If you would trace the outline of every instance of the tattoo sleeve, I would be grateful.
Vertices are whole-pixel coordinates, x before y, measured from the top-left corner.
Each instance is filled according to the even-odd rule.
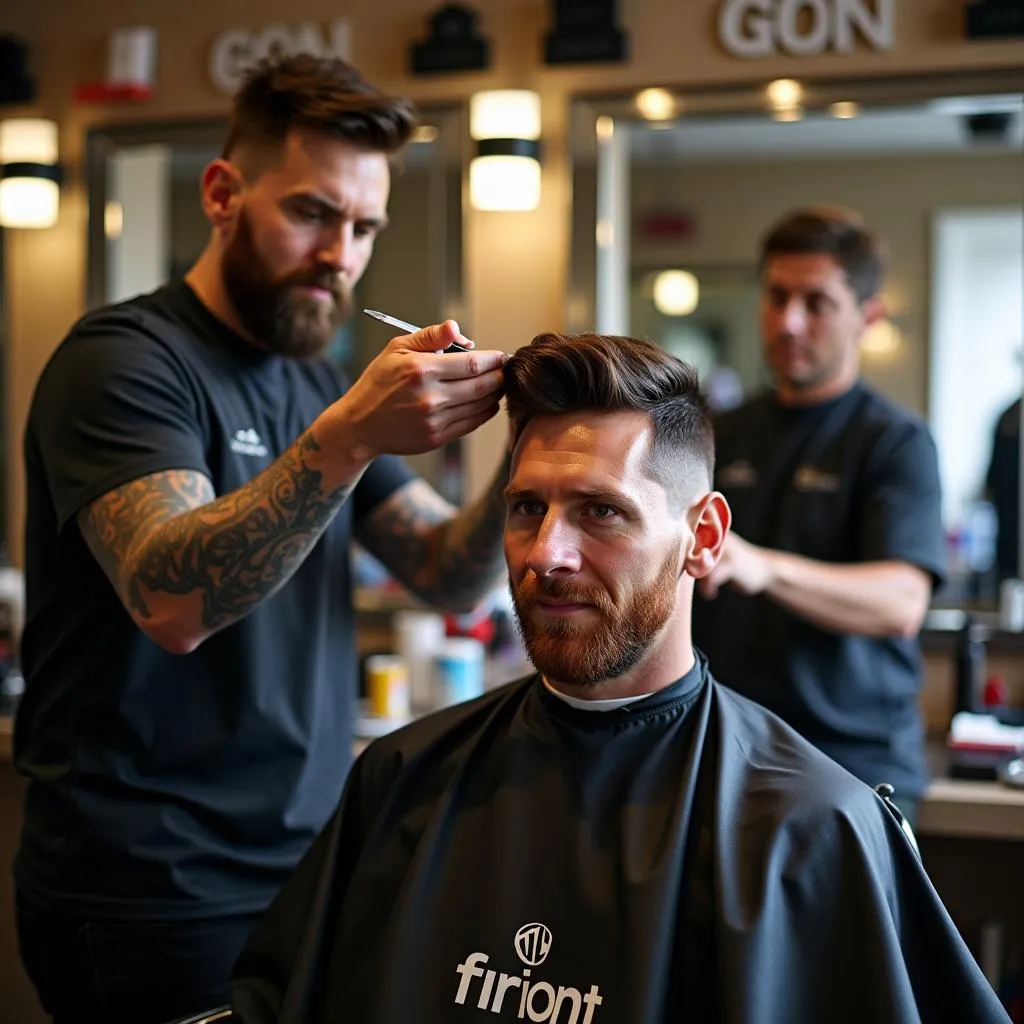
[[[198,471],[172,470],[149,475],[112,490],[79,513],[78,522],[86,541],[130,613],[144,629],[148,619],[177,619],[184,634],[201,638],[237,620],[281,587],[300,565],[350,493],[355,481],[324,490],[322,473],[315,465],[319,444],[310,430],[259,476],[232,493],[216,498],[210,481]]]
[[[478,500],[459,512],[423,481],[415,481],[400,489],[380,506],[359,531],[359,539],[405,587],[428,603],[455,611],[469,610],[503,579],[506,571],[502,542],[506,514],[503,491],[507,478],[507,465],[503,465],[487,492]]]

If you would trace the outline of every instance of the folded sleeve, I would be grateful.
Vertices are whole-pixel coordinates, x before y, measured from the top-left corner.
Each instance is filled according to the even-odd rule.
[[[377,458],[368,468],[361,478],[353,494],[353,520],[357,526],[368,518],[378,506],[403,487],[417,477],[406,462],[398,456],[385,455]]]
[[[202,409],[185,370],[168,348],[149,335],[117,320],[105,322],[101,318],[80,327],[61,345],[43,373],[34,398],[26,436],[26,457],[35,456],[43,467],[61,528],[86,505],[110,490],[145,475],[169,469],[191,469],[209,475],[202,429]]]
[[[864,479],[861,497],[861,550],[864,561],[899,560],[915,565],[929,573],[935,587],[941,583],[946,571],[945,541],[942,520],[941,490],[936,450],[933,440],[923,424],[912,423],[885,436],[876,449]]]

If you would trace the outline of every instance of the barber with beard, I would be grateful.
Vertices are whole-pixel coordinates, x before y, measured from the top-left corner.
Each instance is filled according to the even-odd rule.
[[[182,281],[83,317],[57,349],[38,382],[25,434],[27,611],[22,653],[27,686],[15,728],[15,761],[29,782],[15,871],[20,950],[43,1004],[57,1022],[163,1022],[227,1001],[229,973],[248,932],[332,813],[349,767],[356,672],[348,542],[354,537],[421,599],[447,609],[469,609],[503,577],[501,542],[507,464],[480,501],[457,512],[409,470],[399,456],[430,450],[470,432],[497,412],[505,356],[496,350],[443,354],[452,342],[473,349],[451,321],[391,341],[356,381],[347,383],[324,357],[386,219],[391,163],[416,126],[410,103],[381,94],[343,62],[302,56],[258,67],[235,98],[224,155],[204,169],[200,197],[212,229],[207,247]]]

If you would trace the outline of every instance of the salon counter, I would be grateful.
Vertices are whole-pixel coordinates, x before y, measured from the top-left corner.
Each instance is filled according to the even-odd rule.
[[[1024,843],[1024,789],[1011,787],[995,782],[937,778],[932,781],[919,806],[916,830],[920,836],[950,837],[1016,841]],[[1018,854],[1024,858],[1024,849]]]
[[[990,610],[977,610],[968,612],[963,609],[936,607],[928,611],[920,637],[921,649],[926,653],[955,653],[959,635],[965,625],[968,616],[982,628],[986,644],[992,653],[1002,655],[1024,655],[1024,631],[1003,629],[999,614]]]
[[[929,612],[920,639],[923,658],[924,678],[919,700],[929,738],[934,741],[944,739],[956,707],[956,678],[957,652],[966,615],[962,609],[936,608]],[[997,614],[981,611],[971,615],[982,626],[985,642],[985,677],[999,677],[1003,682],[1009,706],[1024,708],[1024,633],[1001,629]]]

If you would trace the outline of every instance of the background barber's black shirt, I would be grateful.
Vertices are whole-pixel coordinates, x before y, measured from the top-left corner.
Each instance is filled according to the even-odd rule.
[[[768,393],[722,416],[716,423],[716,484],[733,508],[733,530],[751,543],[826,562],[851,564],[885,560],[903,560],[926,570],[937,583],[945,568],[937,459],[933,442],[923,422],[861,383],[839,398],[813,408],[786,408]],[[726,684],[776,712],[818,746],[869,785],[890,781],[905,797],[920,793],[926,782],[922,725],[916,701],[922,674],[917,640],[841,635],[817,627],[763,596],[747,597],[727,588],[713,601],[695,601],[694,640],[708,656],[712,671]]]
[[[219,497],[244,485],[282,454],[346,387],[334,369],[324,361],[303,362],[258,351],[215,319],[185,284],[178,283],[124,304],[89,314],[75,326],[42,373],[26,431],[27,509],[26,544],[27,613],[22,652],[27,685],[15,728],[17,766],[30,777],[24,832],[16,866],[17,885],[30,901],[101,915],[180,918],[262,910],[332,812],[349,766],[355,671],[348,546],[352,527],[412,476],[400,459],[375,461],[302,565],[277,593],[187,655],[172,655],[146,638],[133,623],[81,537],[75,514],[112,488],[157,471],[186,468],[209,476]]]

